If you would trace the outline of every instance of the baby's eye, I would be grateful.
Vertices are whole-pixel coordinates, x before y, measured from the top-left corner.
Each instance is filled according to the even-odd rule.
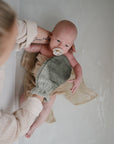
[[[64,46],[68,47],[70,46],[66,45]]]
[[[60,42],[60,40],[57,40],[57,42]]]

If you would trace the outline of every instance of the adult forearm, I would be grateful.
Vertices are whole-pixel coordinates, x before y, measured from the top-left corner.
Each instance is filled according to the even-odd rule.
[[[37,30],[38,34],[37,35],[32,43],[44,44],[48,44],[49,42],[49,34],[50,32],[38,26]]]

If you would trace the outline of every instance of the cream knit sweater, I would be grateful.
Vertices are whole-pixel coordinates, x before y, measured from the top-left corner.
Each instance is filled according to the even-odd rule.
[[[37,116],[38,116],[41,111],[43,107],[41,101],[36,98],[30,97],[32,98],[28,98],[28,99],[18,110],[11,114],[6,113],[1,110],[0,111],[0,144],[10,144],[12,143],[21,136],[25,134],[27,132],[31,125],[34,121]],[[18,26],[18,35],[15,47],[16,50],[20,50],[20,49],[28,47],[30,44],[34,39],[37,34],[37,27],[36,23],[29,21],[22,21],[18,20],[17,22]],[[0,95],[2,90],[4,78],[4,66],[0,67]]]

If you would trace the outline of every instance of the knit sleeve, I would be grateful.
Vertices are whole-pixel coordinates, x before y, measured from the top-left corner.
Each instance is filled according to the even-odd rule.
[[[21,21],[23,20],[17,20],[18,30],[18,36],[16,40],[16,43],[15,48],[17,51],[24,48],[29,47],[29,46],[35,38],[37,35],[37,24],[36,23],[31,21],[25,20]]]
[[[14,142],[18,138],[21,136],[23,136],[27,132],[37,116],[38,116],[41,111],[43,107],[41,101],[34,97],[30,97],[19,109],[12,114],[10,114],[6,113],[1,110],[0,111],[0,144],[10,144]]]

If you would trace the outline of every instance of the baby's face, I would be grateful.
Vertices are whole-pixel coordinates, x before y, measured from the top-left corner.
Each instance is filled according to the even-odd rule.
[[[58,31],[60,30],[56,31],[53,31],[52,34],[50,43],[50,47],[53,51],[53,52],[57,53],[54,55],[59,55],[67,53],[72,46],[76,37],[76,35],[71,32],[68,33],[68,31],[62,30]]]

